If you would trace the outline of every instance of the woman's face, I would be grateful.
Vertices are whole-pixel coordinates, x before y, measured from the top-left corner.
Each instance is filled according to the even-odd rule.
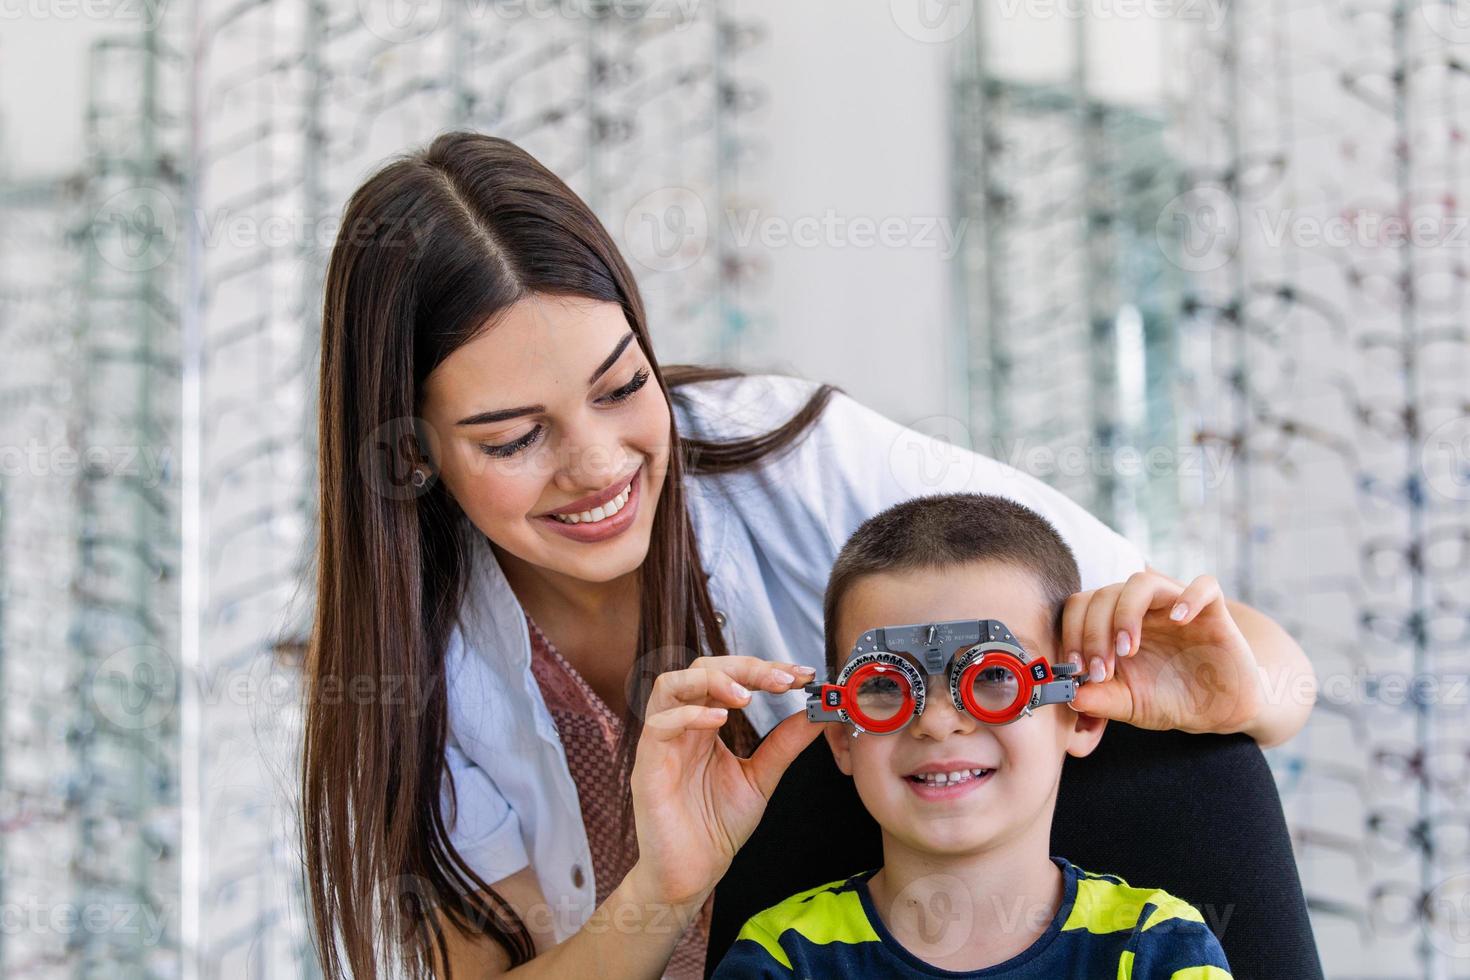
[[[536,567],[583,581],[607,582],[635,570],[644,560],[667,466],[671,418],[669,406],[619,304],[575,297],[534,294],[505,311],[495,324],[445,358],[426,379],[420,414],[428,426],[428,452],[440,479],[475,526],[503,551]],[[584,499],[611,497],[609,504],[572,524],[550,516],[550,512],[591,511]]]

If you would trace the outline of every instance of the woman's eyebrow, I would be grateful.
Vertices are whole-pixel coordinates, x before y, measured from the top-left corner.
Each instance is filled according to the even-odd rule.
[[[590,376],[587,383],[590,388],[619,358],[634,336],[630,329],[620,340],[609,355]]]
[[[545,412],[545,405],[534,405],[515,408],[489,411],[472,415],[458,421],[456,425],[461,426],[480,425],[503,421],[527,415]],[[593,384],[615,364],[635,335],[631,330],[623,336],[610,354],[591,375],[587,383],[589,387]]]

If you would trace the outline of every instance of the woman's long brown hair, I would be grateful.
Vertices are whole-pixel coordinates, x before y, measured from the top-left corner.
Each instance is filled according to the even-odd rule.
[[[403,464],[421,450],[413,438],[423,382],[432,369],[500,312],[531,293],[566,294],[619,303],[670,404],[683,384],[740,375],[732,369],[657,365],[635,281],[606,230],[582,200],[534,158],[508,141],[470,132],[448,132],[418,151],[395,158],[363,184],[348,202],[328,266],[324,291],[319,413],[320,487],[315,607],[306,655],[300,828],[316,946],[326,977],[431,976],[436,962],[447,970],[446,944],[436,910],[461,931],[489,935],[519,964],[534,955],[528,932],[512,910],[456,851],[448,836],[453,812],[441,813],[441,789],[453,804],[444,761],[447,727],[445,651],[465,586],[464,515],[441,485],[413,486]],[[684,474],[736,471],[794,444],[821,413],[834,388],[823,384],[791,419],[770,433],[729,442],[683,439],[671,423],[671,452],[640,580],[639,651],[671,651],[657,667],[677,670],[699,654],[725,655],[683,494]],[[640,667],[631,680],[621,760],[627,774],[654,674]],[[734,712],[721,737],[738,753],[750,749],[755,732]]]

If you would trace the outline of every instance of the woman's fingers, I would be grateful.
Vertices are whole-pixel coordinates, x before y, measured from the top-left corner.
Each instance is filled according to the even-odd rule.
[[[778,694],[799,684],[810,682],[815,676],[816,670],[808,665],[760,659],[755,657],[726,655],[717,657],[701,656],[691,663],[691,667],[739,668],[741,664],[757,670],[770,670],[771,685],[763,688]]]
[[[1213,602],[1223,600],[1223,593],[1217,580],[1211,575],[1203,574],[1191,581],[1174,603],[1170,615],[1171,619],[1182,624],[1191,622],[1201,610]]]
[[[1113,660],[1116,654],[1115,635],[1112,627],[1117,599],[1122,589],[1122,585],[1111,585],[1094,591],[1084,614],[1081,643],[1081,649],[1089,680],[1102,681],[1111,676]]]
[[[694,730],[705,731],[718,729],[727,721],[728,713],[727,708],[693,704],[683,704],[678,706],[649,715],[644,724],[644,732],[655,741],[670,741]]]
[[[1064,606],[1062,636],[1064,656],[1076,652],[1082,655],[1082,666],[1091,681],[1103,681],[1114,676],[1117,658],[1134,655],[1140,647],[1143,618],[1149,610],[1170,607],[1184,610],[1171,617],[1178,622],[1189,622],[1205,604],[1223,598],[1217,582],[1210,576],[1199,576],[1187,589],[1160,573],[1146,570],[1132,574],[1125,582],[1070,596]]]
[[[795,679],[795,686],[801,686],[814,680],[817,673],[816,669],[804,664],[790,663],[782,663],[778,665],[787,673],[794,675]]]
[[[685,704],[705,705],[711,703],[734,707],[743,706],[749,699],[751,691],[730,672],[707,667],[691,667],[680,670],[668,671],[656,677],[650,696],[647,709],[647,716]]]
[[[762,660],[752,657],[721,656],[699,658],[688,668],[663,673],[655,679],[648,706],[649,715],[682,704],[712,701],[733,707],[743,706],[748,700],[753,689],[781,693],[810,680],[816,673],[810,668],[797,669],[797,665]]]
[[[1112,626],[1115,636],[1115,653],[1119,656],[1130,656],[1138,651],[1144,615],[1151,609],[1162,608],[1171,604],[1181,592],[1181,588],[1160,575],[1151,572],[1144,571],[1134,573],[1124,584],[1114,609]]]
[[[1072,594],[1065,600],[1063,608],[1061,638],[1063,657],[1070,659],[1071,654],[1077,654],[1081,659],[1082,670],[1087,671],[1087,662],[1083,652],[1083,628],[1087,609],[1093,594],[1093,589]]]
[[[769,800],[782,776],[791,763],[822,731],[822,725],[806,721],[805,711],[799,711],[780,722],[758,746],[746,764],[747,771],[764,797]]]
[[[1122,682],[1097,685],[1090,683],[1084,684],[1077,689],[1074,700],[1068,704],[1077,712],[1093,716],[1130,723],[1133,718],[1133,698],[1131,690]]]

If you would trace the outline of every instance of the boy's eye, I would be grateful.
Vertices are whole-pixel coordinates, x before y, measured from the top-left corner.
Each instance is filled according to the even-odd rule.
[[[998,711],[1008,707],[1019,697],[1019,687],[1015,675],[1008,668],[997,666],[990,666],[977,671],[971,683],[972,694],[975,703],[987,710]]]
[[[875,720],[886,720],[896,714],[904,704],[905,686],[895,677],[880,676],[869,678],[861,683],[856,693],[857,706],[865,715]]]
[[[500,445],[480,445],[480,450],[489,456],[502,457],[510,456],[532,444],[540,435],[542,427],[538,425],[524,436],[511,443]],[[606,396],[601,400],[617,404],[627,400],[645,385],[651,375],[647,370],[639,369],[630,382]]]

